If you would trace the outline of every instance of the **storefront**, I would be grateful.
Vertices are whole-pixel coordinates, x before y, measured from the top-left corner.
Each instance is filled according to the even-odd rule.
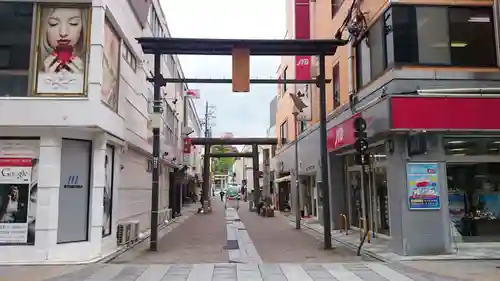
[[[500,99],[495,97],[452,96],[448,97],[416,95],[390,96],[373,100],[359,112],[353,115],[348,108],[332,117],[328,124],[328,140],[332,226],[337,229],[343,227],[342,214],[346,215],[352,229],[362,226],[363,219],[376,238],[390,237],[392,250],[402,255],[430,255],[452,253],[452,243],[463,242],[499,241],[500,187],[497,171],[500,167],[500,121]],[[363,173],[362,168],[354,163],[354,137],[353,120],[360,115],[367,121],[371,160]],[[299,158],[305,167],[318,163],[317,142],[309,141],[318,138],[318,128],[313,128],[299,140]],[[285,170],[294,168],[286,162],[293,163],[293,149],[284,149],[277,156],[285,165]]]
[[[103,133],[98,135],[71,129],[51,130],[51,135],[43,134],[32,136],[45,130],[31,130],[30,137],[27,130],[14,129],[1,131],[16,131],[16,136],[0,136],[0,263],[82,262],[100,258],[116,250],[116,223],[118,215],[113,212],[117,203],[116,188],[118,184],[122,150],[118,149],[124,142]]]

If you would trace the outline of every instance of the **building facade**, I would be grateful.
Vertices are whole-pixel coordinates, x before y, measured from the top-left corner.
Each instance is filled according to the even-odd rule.
[[[0,209],[0,263],[86,262],[99,259],[117,250],[117,225],[129,222],[138,223],[140,232],[150,229],[152,148],[150,120],[152,93],[152,86],[146,79],[152,69],[151,58],[144,56],[135,38],[145,36],[169,36],[159,1],[112,1],[108,0],[56,1],[2,1],[0,5],[2,41],[0,45],[0,165]],[[181,136],[185,84],[164,87],[164,102],[161,151],[165,157],[161,163],[161,173],[159,205],[162,212],[158,223],[162,223],[168,214],[173,200],[169,195],[172,183],[171,173],[180,168],[182,161],[182,143]],[[181,77],[182,72],[178,58],[165,56],[162,74],[167,77]]]
[[[329,181],[332,225],[336,228],[341,227],[340,214],[346,215],[352,230],[363,226],[363,219],[376,238],[389,239],[394,252],[403,255],[428,255],[452,253],[455,247],[471,243],[478,247],[487,247],[486,242],[500,241],[500,201],[498,195],[500,184],[495,172],[499,166],[500,123],[495,109],[499,103],[500,77],[498,63],[497,4],[490,1],[393,1],[370,1],[316,1],[310,4],[312,38],[333,38],[348,15],[352,15],[349,31],[343,30],[344,38],[351,37],[349,45],[338,48],[336,55],[326,59],[326,74],[333,82],[327,86],[329,173]],[[301,181],[309,182],[312,187],[319,177],[319,132],[313,112],[313,124],[298,137]],[[370,164],[363,169],[354,159],[354,120],[358,117],[364,118],[368,125]],[[285,174],[293,169],[294,150],[292,144],[284,144],[275,158],[275,168]],[[320,214],[321,190],[313,191],[311,210]],[[318,101],[312,99],[312,110],[317,110]]]

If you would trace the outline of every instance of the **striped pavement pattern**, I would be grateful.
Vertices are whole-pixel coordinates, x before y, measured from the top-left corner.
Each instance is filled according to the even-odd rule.
[[[168,265],[160,264],[144,265],[122,264],[91,265],[75,272],[47,280],[48,281],[460,281],[456,279],[448,278],[421,272],[406,272],[401,268],[377,262],[369,262],[367,263],[339,263],[317,264],[176,264]]]

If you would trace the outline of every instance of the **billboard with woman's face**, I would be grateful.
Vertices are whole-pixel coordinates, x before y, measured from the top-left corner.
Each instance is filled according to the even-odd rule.
[[[118,107],[118,85],[119,69],[120,47],[120,39],[108,20],[106,21],[104,33],[104,47],[102,67],[103,71],[103,77],[101,91],[101,100],[107,105],[116,111]]]
[[[35,94],[42,95],[84,95],[86,81],[88,54],[89,28],[90,7],[75,7],[41,6],[38,21],[37,60]]]

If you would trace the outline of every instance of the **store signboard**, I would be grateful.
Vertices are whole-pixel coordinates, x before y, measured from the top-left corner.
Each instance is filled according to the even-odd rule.
[[[0,244],[24,244],[28,242],[28,218],[30,203],[30,197],[32,174],[32,158],[0,158],[0,196],[1,200],[0,207]]]
[[[438,163],[407,163],[407,170],[406,168],[407,176],[408,199],[409,209],[412,210],[437,210],[441,208],[440,195],[440,189],[438,169],[439,167]]]

